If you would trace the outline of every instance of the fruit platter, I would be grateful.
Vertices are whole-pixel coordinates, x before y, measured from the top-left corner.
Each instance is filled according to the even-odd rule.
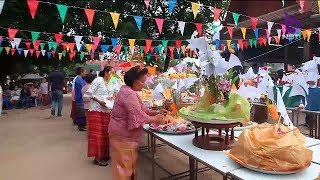
[[[162,124],[153,123],[149,125],[152,130],[160,133],[171,134],[190,134],[195,132],[195,128],[192,124],[192,123],[183,119],[179,117],[175,117],[168,115],[164,117],[164,119]]]

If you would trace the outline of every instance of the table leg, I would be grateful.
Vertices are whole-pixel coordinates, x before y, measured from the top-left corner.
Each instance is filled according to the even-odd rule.
[[[151,150],[152,156],[151,154],[152,164],[152,180],[155,180],[156,179],[155,174],[155,156],[156,150],[155,137],[151,135]]]
[[[147,136],[148,146],[147,150],[148,148],[148,152],[150,152],[150,134],[148,132]]]
[[[196,161],[191,157],[189,157],[189,166],[190,170],[189,168],[190,172],[190,178],[188,179],[192,180],[196,180],[197,177],[196,176],[197,173],[196,168]]]
[[[292,112],[292,122],[295,123],[295,113],[294,115],[295,111],[293,109]],[[293,124],[297,127],[299,126],[297,124]]]

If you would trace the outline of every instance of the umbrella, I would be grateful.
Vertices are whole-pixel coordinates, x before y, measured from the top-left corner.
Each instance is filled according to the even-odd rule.
[[[36,74],[28,74],[24,76],[20,79],[23,80],[37,80],[42,79],[44,78]]]

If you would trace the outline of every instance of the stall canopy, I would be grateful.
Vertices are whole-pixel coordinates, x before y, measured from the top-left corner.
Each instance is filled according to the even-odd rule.
[[[43,77],[36,74],[28,74],[24,76],[20,79],[23,80],[36,80],[43,79]]]

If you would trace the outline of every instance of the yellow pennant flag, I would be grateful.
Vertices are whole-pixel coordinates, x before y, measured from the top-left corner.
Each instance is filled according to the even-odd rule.
[[[111,16],[114,24],[115,29],[117,29],[117,27],[119,20],[120,14],[118,13],[110,13]]]
[[[307,30],[304,30],[301,32],[304,40],[306,40],[307,34]]]
[[[200,8],[200,4],[192,2],[192,11],[193,9],[194,19],[195,19],[197,15]]]
[[[181,47],[182,53],[185,54],[186,46],[184,45],[182,46]]]
[[[311,30],[306,30],[307,41],[310,42],[311,32]]]
[[[137,39],[128,39],[130,48],[133,48],[135,43],[135,40]]]
[[[10,50],[12,48],[9,47],[5,47],[5,49],[8,56],[10,52]]]
[[[241,27],[242,35],[243,35],[243,39],[247,39],[245,38],[246,36],[246,28],[245,27]]]
[[[320,14],[320,0],[318,0],[318,4],[319,12]]]
[[[59,60],[61,60],[62,56],[62,53],[58,53]]]
[[[94,44],[86,44],[86,48],[89,53],[91,53],[93,45]]]
[[[231,40],[227,40],[227,47],[230,48],[231,48]]]

